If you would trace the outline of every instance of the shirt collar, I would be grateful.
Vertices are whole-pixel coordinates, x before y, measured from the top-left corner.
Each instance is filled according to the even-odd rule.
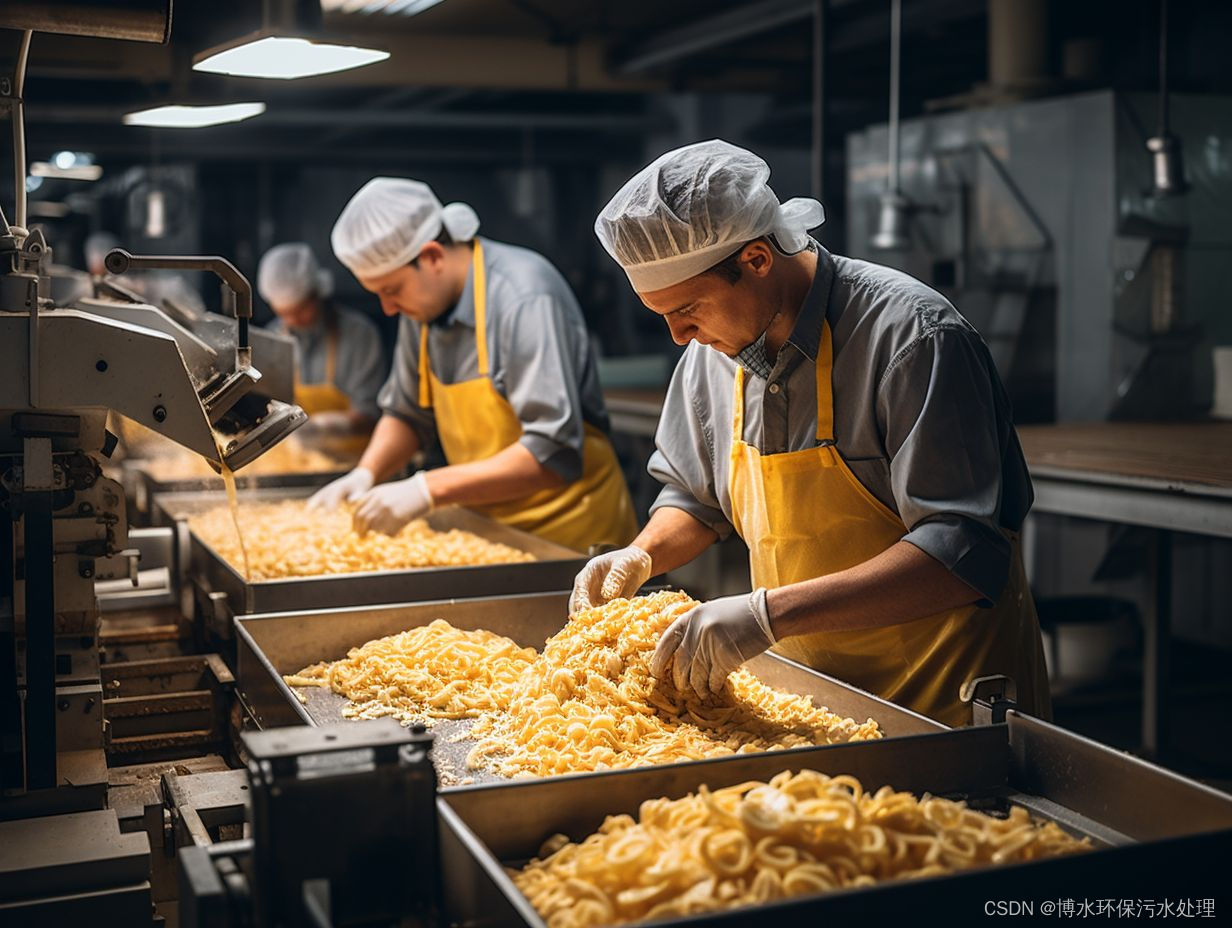
[[[449,309],[430,324],[435,327],[448,328],[457,323],[471,328],[475,328],[474,287],[474,270],[472,262],[468,270],[463,290],[454,306]]]
[[[819,244],[814,242],[818,255],[818,264],[812,283],[803,303],[792,331],[786,342],[812,361],[816,360],[823,324],[826,316],[833,277],[833,262],[828,252]],[[765,350],[765,332],[758,339],[740,352],[736,359],[742,366],[765,379],[769,379],[773,369]]]

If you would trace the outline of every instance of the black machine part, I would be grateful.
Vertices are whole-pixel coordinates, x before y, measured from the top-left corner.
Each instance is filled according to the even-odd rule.
[[[441,911],[435,769],[432,760],[432,737],[421,725],[406,729],[391,719],[318,728],[298,727],[243,734],[251,794],[252,838],[180,850],[180,923],[187,928],[274,928],[278,926],[429,926],[439,924]]]

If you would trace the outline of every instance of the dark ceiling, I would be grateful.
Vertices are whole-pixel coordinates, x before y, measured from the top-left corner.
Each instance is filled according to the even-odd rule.
[[[389,49],[388,61],[336,75],[290,82],[229,78],[192,72],[192,54],[256,25],[254,0],[176,0],[172,41],[166,46],[40,34],[33,40],[27,88],[29,153],[36,159],[63,147],[87,148],[116,162],[182,158],[198,161],[378,163],[406,158],[464,163],[503,160],[532,146],[537,162],[589,160],[640,149],[646,134],[665,127],[655,96],[675,91],[762,93],[773,101],[753,135],[773,144],[808,147],[810,140],[814,0],[596,0],[446,0],[416,16],[326,12],[326,35]],[[909,117],[933,101],[967,93],[986,77],[987,0],[906,0],[904,5],[903,110]],[[840,146],[846,132],[886,118],[889,0],[828,0],[825,5],[825,75],[828,146]],[[1158,0],[1050,3],[1050,26],[1058,58],[1067,39],[1093,39],[1100,45],[1099,85],[1153,90]],[[1232,90],[1222,53],[1202,37],[1232,30],[1232,5],[1173,0],[1175,87],[1182,90]],[[268,112],[246,123],[192,132],[125,127],[119,119],[128,110],[171,102],[224,102],[264,100]],[[0,60],[10,58],[17,34],[0,29]],[[1083,89],[1059,80],[1051,90]],[[325,0],[325,8],[345,5],[349,0]]]

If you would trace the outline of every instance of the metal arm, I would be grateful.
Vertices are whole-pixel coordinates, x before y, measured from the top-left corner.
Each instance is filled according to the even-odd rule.
[[[206,271],[213,273],[234,296],[235,315],[238,322],[237,355],[237,369],[247,368],[251,362],[251,350],[249,340],[249,325],[252,315],[252,290],[249,281],[232,263],[219,256],[172,256],[134,255],[123,249],[117,248],[109,252],[104,259],[104,265],[109,273],[120,275],[132,270],[154,269]]]

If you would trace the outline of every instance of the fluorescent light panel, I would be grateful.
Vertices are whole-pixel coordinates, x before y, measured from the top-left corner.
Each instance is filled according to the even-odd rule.
[[[241,121],[260,114],[266,109],[263,102],[249,102],[206,106],[168,105],[126,114],[122,121],[127,125],[166,128],[197,128]]]
[[[101,166],[92,164],[85,164],[66,167],[60,167],[57,163],[37,161],[30,164],[30,172],[31,176],[88,181],[96,181],[101,178],[103,172]]]
[[[216,53],[195,64],[194,70],[237,76],[276,79],[293,79],[326,74],[363,66],[387,59],[389,52],[356,47],[312,42],[305,39],[269,36]]]

